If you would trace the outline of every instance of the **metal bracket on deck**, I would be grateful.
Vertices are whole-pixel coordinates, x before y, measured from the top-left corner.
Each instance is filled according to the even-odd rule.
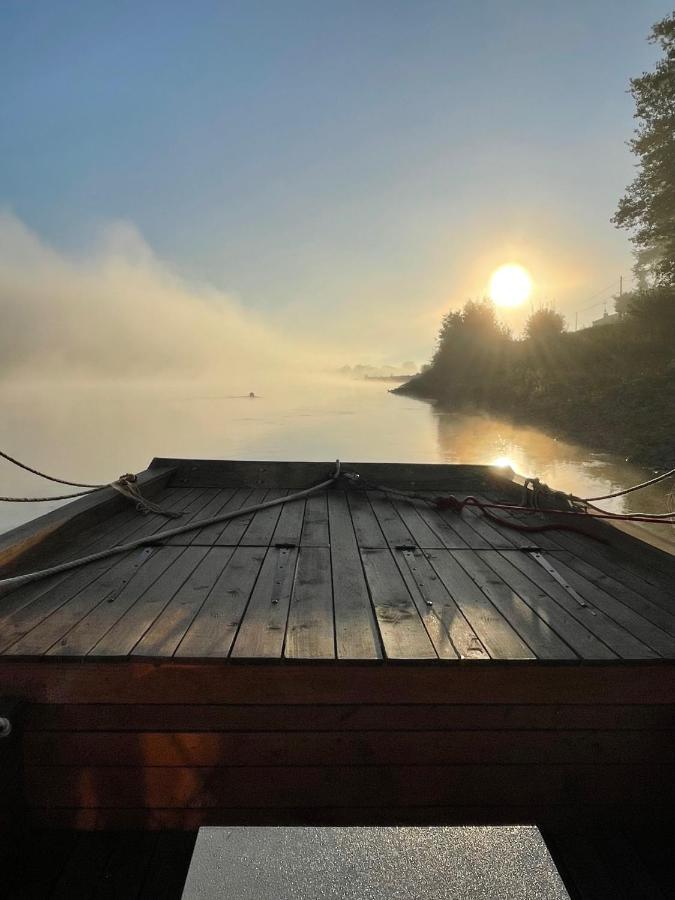
[[[548,559],[545,558],[541,552],[537,551],[529,554],[541,567],[545,569],[564,590],[582,607],[587,609],[592,615],[596,615],[595,611],[591,608],[587,602],[565,579],[555,568]]]

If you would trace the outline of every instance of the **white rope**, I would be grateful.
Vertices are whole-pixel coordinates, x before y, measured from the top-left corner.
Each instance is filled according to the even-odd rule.
[[[13,588],[73,569],[89,563],[141,547],[157,543],[175,536],[261,510],[279,505],[309,496],[332,485],[340,475],[341,467],[340,461],[337,459],[334,473],[327,479],[313,486],[283,497],[263,502],[226,513],[180,526],[109,548],[87,556],[56,565],[50,568],[0,580],[0,588]]]

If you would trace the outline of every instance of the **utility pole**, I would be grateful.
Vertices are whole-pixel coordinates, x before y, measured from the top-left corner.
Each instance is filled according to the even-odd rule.
[[[620,279],[620,286],[619,297],[622,297],[623,291],[623,277],[621,274]]]
[[[578,312],[575,312],[575,332],[577,331],[578,325]]]

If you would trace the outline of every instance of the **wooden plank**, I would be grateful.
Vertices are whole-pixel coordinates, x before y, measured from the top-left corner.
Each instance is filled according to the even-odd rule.
[[[636,663],[582,665],[578,663],[516,664],[512,661],[475,665],[448,662],[381,665],[352,662],[347,668],[339,664],[313,665],[310,679],[306,663],[275,666],[177,661],[97,661],[93,658],[68,662],[47,658],[36,661],[3,658],[0,662],[0,683],[11,684],[16,699],[42,703],[193,703],[314,704],[393,703],[410,704],[457,703],[640,704],[675,704],[675,662],[660,660]]]
[[[391,659],[435,659],[437,655],[422,622],[421,618],[391,554],[388,550],[361,549],[361,556],[380,632],[387,657]]]
[[[589,704],[531,703],[523,705],[508,703],[448,703],[342,704],[338,705],[294,704],[289,705],[253,704],[182,704],[167,702],[151,704],[47,704],[31,703],[24,708],[21,721],[23,734],[33,732],[150,731],[157,732],[200,731],[246,732],[269,731],[285,732],[320,731],[478,731],[482,730],[576,732],[601,730],[643,732],[643,741],[650,741],[652,737],[644,732],[670,732],[672,741],[675,728],[675,708],[667,704]]]
[[[447,525],[461,537],[469,549],[493,549],[491,541],[480,535],[463,513],[458,514],[445,509],[439,509],[437,512],[438,517],[445,521]]]
[[[379,659],[382,655],[380,641],[351,519],[344,492],[333,491],[328,494],[328,506],[331,547],[331,566],[333,586],[337,657],[343,659]]]
[[[471,545],[467,542],[466,531],[464,536],[460,535],[450,522],[446,518],[442,517],[439,510],[433,507],[423,505],[421,502],[417,507],[419,515],[437,537],[444,548],[451,549],[467,548]],[[471,531],[469,539],[473,539],[474,535]]]
[[[628,606],[640,615],[671,635],[675,634],[675,605],[675,584],[668,597],[664,592],[662,596],[664,601],[670,601],[670,611],[666,611],[663,607],[655,603],[615,578],[608,575],[601,570],[570,553],[562,552],[559,557],[568,565],[581,576]]]
[[[155,657],[172,656],[233,554],[235,548],[199,548],[203,554],[192,573],[178,589],[167,605],[144,633],[140,631],[141,637],[132,650],[133,656]]]
[[[185,579],[194,560],[184,556],[183,547],[157,548],[129,579],[116,583],[110,593],[99,602],[65,634],[52,644],[46,653],[52,656],[83,656],[94,651],[94,655],[99,655],[98,644],[124,615],[146,592],[151,592],[148,601],[154,610],[165,603],[175,589],[174,578]],[[114,638],[110,645],[103,643],[101,653],[107,648],[105,652],[111,655],[126,655],[125,652],[114,653]],[[129,635],[125,627],[123,639],[126,646],[132,640],[134,644],[140,635],[136,633]],[[172,568],[176,565],[178,570]]]
[[[490,521],[480,510],[473,506],[465,506],[459,516],[462,520],[486,541],[489,547],[496,549],[510,549],[536,546],[537,540],[536,535],[528,535]],[[487,503],[492,502],[488,497],[475,493],[457,492],[453,495],[461,500],[469,496],[474,496]],[[459,515],[449,510],[445,514],[451,516]]]
[[[328,508],[326,492],[309,496],[306,500],[304,517],[302,529],[301,546],[329,546]]]
[[[235,549],[213,588],[186,632],[175,652],[177,658],[223,658],[228,656],[247,604],[265,557],[265,552],[260,548],[239,547]]]
[[[305,499],[300,499],[283,504],[279,517],[271,542],[275,544],[293,544],[297,545],[300,543],[305,511]]]
[[[583,606],[541,566],[527,554],[509,554],[509,562],[535,583],[560,605],[565,611],[582,624],[617,655],[624,659],[635,659],[656,658],[656,653],[609,617],[601,610],[590,605]],[[556,560],[552,559],[552,564],[556,568]]]
[[[643,732],[590,730],[577,732],[561,731],[485,731],[383,731],[353,732],[335,731],[276,732],[268,730],[232,733],[117,731],[68,734],[61,732],[28,733],[25,738],[24,765],[29,768],[36,766],[144,766],[187,767],[374,765],[415,765],[421,760],[426,765],[484,764],[493,765],[557,764],[566,765],[643,765],[675,763],[675,737],[672,731],[650,734],[648,740]]]
[[[238,545],[248,528],[256,514],[255,512],[250,512],[225,523],[219,534],[218,538],[213,541],[213,544],[219,546],[234,546]],[[267,490],[259,489],[253,491],[247,496],[245,504],[237,508],[246,508],[257,505],[265,500],[271,492]]]
[[[243,618],[231,654],[233,658],[270,658],[277,659],[282,656],[289,608],[298,553],[297,549],[271,547],[268,550]]]
[[[455,558],[536,655],[541,659],[573,659],[578,658],[574,652],[534,609],[524,602],[511,586],[503,581],[487,564],[490,559],[499,555],[497,551],[484,552],[479,556],[475,551],[459,551],[454,552]]]
[[[221,505],[220,492],[218,489],[212,488],[204,491],[194,502],[189,504],[183,512],[179,520],[176,520],[171,526],[180,524],[182,526],[206,517],[208,514],[207,510],[213,509],[214,504]],[[165,546],[183,546],[190,543],[194,537],[194,533],[188,532],[188,533],[165,539],[162,543]]]
[[[284,657],[291,659],[334,659],[336,654],[334,625],[332,584],[330,564],[330,551],[326,548],[303,547],[299,551],[295,583],[290,603],[284,650]]]
[[[66,642],[67,634],[103,602],[113,603],[120,590],[133,580],[134,576],[157,551],[150,547],[137,549],[117,558],[117,562],[99,578],[68,600],[55,595],[46,595],[28,609],[32,616],[17,618],[10,632],[13,640],[10,646],[4,648],[4,655],[43,655],[58,642]]]
[[[267,547],[270,543],[282,510],[281,505],[261,510],[255,513],[240,542],[242,546],[260,546]],[[265,500],[267,501],[284,497],[288,492],[284,490],[274,490],[267,493]]]
[[[121,557],[114,556],[88,564],[73,571],[41,580],[16,589],[0,601],[0,632],[3,638],[0,648],[8,645],[72,597],[118,563]],[[137,514],[131,518],[123,520],[121,531],[128,534],[130,522],[134,525],[132,537],[136,538],[160,530],[167,521],[165,517],[157,515],[141,516]],[[73,553],[69,558],[77,558],[79,553],[90,553],[105,549],[121,542],[120,530],[116,530],[97,538],[94,542],[81,548],[73,548]],[[177,491],[178,497],[174,497],[167,508],[179,509],[202,491]]]
[[[243,461],[157,458],[152,461],[150,469],[171,467],[176,469],[170,480],[172,485],[212,487],[234,487],[303,489],[329,478],[335,471],[335,462]],[[426,490],[489,490],[496,486],[509,491],[513,487],[500,470],[487,466],[454,464],[450,465],[395,463],[377,463],[341,461],[342,472],[356,472],[366,482],[387,487],[397,487],[415,491]]]
[[[19,563],[25,571],[43,566],[46,559],[87,528],[121,511],[128,502],[113,488],[105,488],[72,501],[0,535],[0,576],[6,577],[17,571]],[[147,470],[137,476],[138,487],[151,497],[164,486],[174,471],[169,467],[157,467],[151,471]]]
[[[376,517],[365,493],[363,492],[352,491],[347,493],[347,499],[358,546],[370,548],[387,548],[387,543]]]
[[[607,645],[600,640],[574,616],[557,604],[544,590],[524,575],[522,571],[512,564],[513,553],[494,553],[490,551],[479,551],[478,554],[502,580],[514,590],[522,600],[530,606],[582,659],[610,659],[618,657]],[[587,609],[579,607],[580,620],[584,618],[583,611],[587,612],[586,619],[590,617]]]
[[[426,558],[420,551],[397,550],[394,555],[402,575],[429,635],[440,658],[489,659],[489,655],[482,645]]]
[[[429,549],[439,549],[445,546],[439,537],[429,526],[420,515],[419,509],[421,501],[406,500],[399,498],[392,498],[392,502],[411,535],[414,541],[420,548]]]
[[[437,766],[421,764],[413,766],[193,767],[30,767],[26,781],[28,807],[178,808],[233,807],[267,808],[340,806],[379,807],[538,803],[543,805],[602,804],[652,805],[662,810],[675,800],[671,765],[632,766],[624,765],[449,765]]]
[[[145,633],[161,614],[176,593],[182,591],[208,552],[206,547],[188,547],[162,574],[159,578],[134,601],[129,605],[128,609],[103,636],[90,652],[96,656],[125,656],[131,653]]]
[[[581,596],[594,607],[601,610],[625,628],[634,636],[665,658],[675,658],[675,636],[667,633],[644,618],[619,600],[590,582],[566,565],[557,557],[554,566]]]
[[[412,545],[416,543],[413,537],[387,495],[381,492],[369,491],[367,495],[380,527],[388,545],[393,546]]]
[[[484,647],[493,659],[534,659],[535,655],[527,645],[459,564],[453,554],[460,551],[439,550],[427,551],[427,557],[443,583]]]
[[[227,521],[206,526],[195,532],[191,542],[194,544],[210,546],[215,544],[229,523]],[[244,506],[249,505],[248,501],[252,491],[247,488],[242,489],[235,489],[223,505],[219,511],[223,513],[236,511]]]

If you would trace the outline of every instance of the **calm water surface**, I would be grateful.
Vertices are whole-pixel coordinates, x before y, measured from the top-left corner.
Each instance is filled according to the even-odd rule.
[[[652,477],[652,470],[630,464],[617,455],[594,452],[534,428],[518,426],[491,416],[443,411],[427,403],[388,393],[386,384],[329,379],[251,385],[260,395],[255,399],[229,394],[219,386],[131,386],[2,388],[0,392],[3,425],[1,447],[9,453],[47,472],[72,480],[98,483],[111,480],[123,472],[143,470],[154,456],[199,457],[243,459],[387,461],[508,464],[521,475],[536,475],[555,488],[585,496],[603,494]],[[0,494],[50,495],[63,492],[59,486],[33,477],[0,460]],[[667,511],[671,486],[660,485],[604,504],[607,508],[622,511]],[[59,504],[4,504],[0,504],[0,530],[5,530]]]

